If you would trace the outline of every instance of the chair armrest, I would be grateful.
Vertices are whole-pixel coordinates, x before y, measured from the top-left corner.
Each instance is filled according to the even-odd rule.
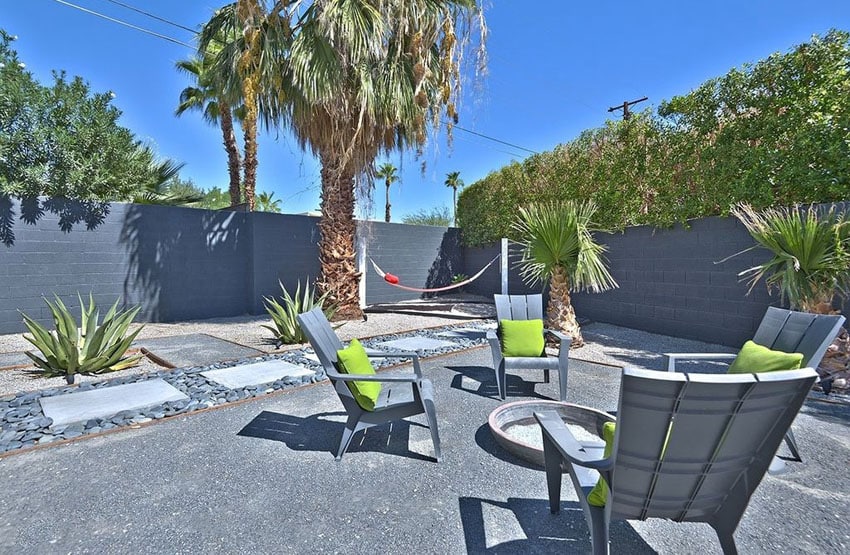
[[[562,456],[571,462],[583,467],[599,470],[610,470],[613,465],[610,457],[603,459],[595,459],[588,455],[580,443],[575,438],[556,412],[552,411],[545,412],[534,412],[534,416],[540,425],[543,433],[558,449]]]
[[[410,351],[386,351],[378,352],[369,350],[366,356],[377,358],[411,358],[414,369],[414,374],[420,378],[423,378],[422,374],[418,354]]]
[[[363,375],[359,374],[345,374],[334,371],[326,370],[327,377],[345,382],[361,381],[368,382],[399,382],[416,383],[422,379],[422,375],[392,375],[380,373],[372,375],[372,374]]]
[[[548,334],[556,338],[559,342],[559,352],[568,355],[569,350],[572,340],[571,336],[567,335],[560,331],[556,330],[548,329],[544,329],[544,335]]]
[[[667,370],[671,372],[675,371],[676,360],[732,360],[736,358],[738,354],[728,353],[662,353],[668,359]]]

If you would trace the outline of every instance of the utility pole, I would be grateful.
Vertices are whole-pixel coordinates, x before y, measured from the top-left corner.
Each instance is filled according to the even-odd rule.
[[[631,113],[629,107],[635,104],[648,100],[648,97],[644,97],[636,100],[630,101],[626,101],[621,105],[615,106],[608,109],[609,113],[613,112],[617,110],[623,110],[623,120],[630,120]]]

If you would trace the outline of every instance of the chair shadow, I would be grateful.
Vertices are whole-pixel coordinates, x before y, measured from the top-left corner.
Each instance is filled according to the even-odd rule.
[[[454,389],[493,399],[500,400],[495,375],[495,371],[491,368],[480,366],[446,366],[445,368],[456,373],[453,377],[450,386]],[[540,394],[535,391],[535,387],[543,382],[543,371],[539,369],[539,380],[526,380],[519,375],[506,373],[506,403],[512,397],[533,398],[551,400],[558,400]],[[464,377],[478,383],[477,388],[473,389],[464,384]],[[557,371],[552,371],[552,380],[557,380]]]
[[[510,554],[525,555],[529,553],[590,553],[592,548],[586,521],[578,502],[561,502],[559,515],[550,515],[547,499],[511,498],[504,502],[474,497],[459,497],[459,506],[467,553],[474,554]],[[616,547],[611,551],[623,553],[656,553],[631,526],[622,521],[614,521],[610,528],[611,545]],[[497,536],[516,529],[517,524],[525,538],[508,540],[494,544],[491,536],[488,548],[488,531]],[[507,510],[514,515],[506,515]]]
[[[544,469],[516,456],[505,449],[496,442],[490,429],[489,424],[485,423],[476,430],[475,437],[476,445],[484,451],[495,458],[514,465],[534,470],[538,470],[542,473]]]
[[[335,457],[343,430],[346,412],[326,412],[304,417],[300,417],[269,411],[262,411],[236,434],[240,436],[283,442],[292,451],[309,451],[326,452]],[[355,435],[346,453],[367,452],[377,452],[428,461],[434,461],[433,457],[414,452],[409,450],[410,426],[428,427],[421,424],[404,420],[399,420],[370,428]],[[341,421],[332,420],[337,416]]]

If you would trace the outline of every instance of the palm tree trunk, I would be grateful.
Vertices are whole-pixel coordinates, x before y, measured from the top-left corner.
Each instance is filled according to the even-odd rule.
[[[549,303],[547,313],[547,328],[561,331],[571,336],[571,347],[582,347],[584,342],[571,300],[569,289],[569,278],[564,268],[556,267],[550,279]]]
[[[453,187],[453,224],[456,228],[457,224],[456,214],[457,206],[456,196],[457,194],[457,187]]]
[[[390,195],[390,188],[391,184],[388,178],[386,184],[386,194],[385,217],[385,222],[389,223],[391,220],[391,207],[389,193]]]
[[[255,207],[255,193],[257,162],[257,113],[256,96],[254,96],[253,78],[246,78],[244,82],[246,115],[243,121],[244,141],[244,180],[245,200],[249,211],[253,211]]]
[[[317,284],[321,293],[328,293],[330,301],[338,307],[335,317],[339,319],[353,319],[363,317],[359,296],[359,283],[361,275],[357,270],[355,241],[356,225],[354,219],[355,196],[354,189],[354,174],[348,167],[343,167],[338,157],[331,155],[321,155],[321,178],[322,182],[321,205],[322,216],[319,225],[321,236],[320,249],[321,276]]]
[[[222,131],[224,146],[228,156],[229,190],[232,207],[241,204],[241,188],[240,179],[241,159],[233,125],[233,120],[230,106],[223,99],[219,98],[218,101],[219,108],[220,126]]]

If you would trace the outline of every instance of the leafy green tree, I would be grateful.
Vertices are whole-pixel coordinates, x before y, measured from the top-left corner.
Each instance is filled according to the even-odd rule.
[[[256,210],[262,212],[281,213],[281,199],[274,199],[274,193],[261,192],[256,198]]]
[[[111,104],[113,95],[109,93],[93,93],[80,76],[68,79],[64,72],[55,72],[52,86],[41,86],[25,68],[11,45],[14,38],[0,30],[0,193],[22,197],[45,195],[85,201],[126,201],[160,186],[165,166],[174,166],[173,162],[158,160],[153,150],[136,139],[132,132],[118,124],[121,112]]]
[[[399,180],[399,176],[397,174],[397,168],[391,163],[387,162],[378,167],[375,176],[385,180],[386,195],[385,214],[385,222],[391,222],[391,217],[390,190],[391,185]]]
[[[205,120],[220,127],[228,160],[229,188],[231,206],[238,206],[241,202],[241,182],[240,177],[241,163],[241,156],[237,142],[234,127],[234,110],[225,97],[224,91],[218,88],[210,67],[209,57],[205,56],[178,61],[176,65],[177,69],[189,75],[194,81],[194,85],[185,88],[180,94],[180,101],[175,114],[179,116],[189,110],[201,111]]]
[[[202,32],[200,46],[203,51],[216,36],[231,36],[232,30],[241,30],[240,38],[222,49],[217,62],[219,77],[240,87],[247,112],[242,126],[246,136],[255,132],[257,119],[291,129],[302,146],[316,155],[322,166],[322,208],[320,252],[321,268],[320,288],[339,309],[339,318],[359,317],[359,275],[355,261],[355,185],[368,192],[367,175],[378,154],[410,148],[421,149],[431,129],[437,129],[443,120],[454,121],[461,86],[460,71],[463,55],[476,28],[485,36],[482,10],[471,0],[393,0],[388,2],[336,0],[308,2],[241,0],[218,11]],[[254,153],[245,140],[245,187],[254,186],[248,175]]]
[[[217,210],[230,206],[230,197],[227,191],[222,190],[220,187],[213,187],[205,193],[201,200],[197,205],[197,207],[211,210]]]
[[[445,182],[446,186],[452,189],[453,193],[453,201],[452,205],[453,209],[453,221],[456,225],[457,219],[457,193],[458,189],[463,187],[464,183],[460,176],[459,171],[448,173]]]
[[[452,222],[452,215],[450,211],[447,207],[437,207],[429,209],[421,209],[413,213],[403,217],[402,222],[406,224],[417,225],[424,225],[446,227],[450,226]]]
[[[595,231],[592,220],[597,208],[592,202],[578,203],[568,201],[542,204],[533,204],[519,208],[519,217],[512,222],[522,246],[522,257],[518,264],[524,281],[533,284],[548,280],[550,298],[547,311],[547,327],[564,332],[572,337],[572,346],[578,347],[584,344],[569,292],[586,290],[598,292],[617,287],[617,283],[607,269],[604,254],[606,247],[596,242],[591,232]]]

